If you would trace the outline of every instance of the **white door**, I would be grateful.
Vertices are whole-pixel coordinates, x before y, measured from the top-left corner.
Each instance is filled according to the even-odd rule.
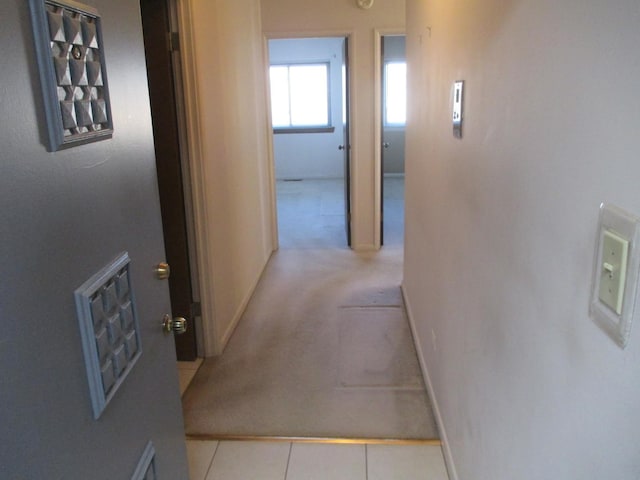
[[[173,337],[160,329],[164,313],[171,314],[167,282],[154,277],[153,266],[165,260],[138,0],[94,0],[90,4],[101,12],[109,78],[114,138],[51,153],[47,152],[46,126],[27,2],[1,2],[3,53],[0,57],[0,146],[0,319],[0,479],[188,479]],[[74,293],[81,287],[91,295],[89,281],[119,256],[126,261],[117,265],[113,278],[103,277],[102,299],[96,300],[105,315],[94,333],[102,376],[97,385],[87,369],[82,330]],[[114,307],[122,309],[122,330],[104,326],[113,318]],[[124,325],[129,312],[137,313],[138,324],[133,337]],[[96,387],[104,386],[106,401],[96,403]],[[118,337],[124,343],[126,355],[118,346],[102,347]]]

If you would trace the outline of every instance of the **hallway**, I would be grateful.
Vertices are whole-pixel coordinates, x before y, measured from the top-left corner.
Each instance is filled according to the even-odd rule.
[[[346,249],[284,249],[274,254],[258,287],[222,357],[206,360],[184,396],[185,425],[188,435],[244,435],[379,438],[436,438],[436,431],[404,312],[399,286],[401,253],[398,249],[366,254],[356,254]]]
[[[187,434],[199,436],[273,436],[298,437],[428,439],[438,438],[434,420],[425,390],[404,308],[400,289],[402,261],[402,245],[388,246],[378,252],[356,253],[339,244],[344,234],[341,182],[332,180],[306,181],[279,184],[279,220],[283,247],[273,255],[251,300],[223,356],[205,361],[183,399]],[[401,239],[401,232],[388,235],[393,239]],[[386,191],[402,194],[400,187]]]
[[[261,478],[299,478],[301,471],[324,478],[388,478],[388,471],[403,474],[402,478],[421,478],[427,471],[436,476],[427,478],[446,478],[436,426],[423,383],[401,297],[402,227],[403,178],[388,178],[384,188],[388,220],[385,235],[390,245],[376,253],[355,253],[345,246],[343,188],[341,179],[278,182],[280,250],[274,254],[243,317],[222,357],[205,361],[183,398],[192,479],[230,478],[229,469],[247,476],[260,472]],[[224,438],[257,438],[273,441],[224,442]],[[303,438],[329,439],[311,443],[287,440]],[[355,439],[356,444],[334,445],[344,438]]]

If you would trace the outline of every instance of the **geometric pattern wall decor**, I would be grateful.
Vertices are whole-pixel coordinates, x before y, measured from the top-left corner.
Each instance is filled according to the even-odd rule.
[[[146,447],[134,473],[131,478],[131,480],[157,480],[158,476],[157,475],[155,463],[155,450],[151,441],[149,442]]]
[[[139,323],[136,312],[135,298],[131,281],[129,256],[125,251],[80,286],[74,293],[89,386],[94,418],[98,419],[142,354]]]
[[[30,0],[36,52],[38,59],[47,125],[50,151],[79,144],[111,137],[113,130],[102,35],[101,19],[96,9],[71,1],[47,0]]]

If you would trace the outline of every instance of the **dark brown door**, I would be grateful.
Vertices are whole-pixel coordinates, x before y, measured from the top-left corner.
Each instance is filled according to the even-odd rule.
[[[172,313],[174,317],[183,317],[187,319],[188,328],[185,334],[175,336],[177,359],[186,361],[194,360],[197,354],[196,347],[196,337],[192,314],[193,296],[190,267],[182,165],[181,166],[179,135],[175,91],[174,71],[170,42],[171,34],[168,0],[141,0],[144,38],[151,106],[157,171],[166,255],[171,271],[169,282]]]
[[[384,136],[385,94],[385,83],[384,60],[385,44],[384,37],[380,37],[380,46],[381,52],[380,63],[381,67],[380,71],[381,87],[380,92],[381,112],[379,129],[380,128],[382,143],[381,150],[380,173],[380,245],[384,246],[384,163],[385,151],[389,144],[385,142]]]
[[[345,96],[345,119],[343,127],[344,131],[343,146],[345,176],[344,180],[345,192],[345,197],[344,201],[345,209],[345,226],[348,246],[352,245],[351,236],[351,212],[350,189],[350,179],[351,175],[350,170],[350,138],[349,125],[350,117],[349,113],[350,103],[349,60],[348,56],[349,48],[348,37],[345,37],[343,47],[343,71],[345,88],[343,92]]]

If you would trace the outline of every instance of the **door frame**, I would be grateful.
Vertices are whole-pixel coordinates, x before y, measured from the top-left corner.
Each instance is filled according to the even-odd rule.
[[[185,122],[184,140],[183,145],[188,152],[185,171],[189,173],[189,186],[192,203],[193,233],[194,245],[197,255],[194,269],[198,291],[207,293],[198,297],[201,305],[200,321],[197,325],[197,338],[199,355],[207,357],[221,354],[223,347],[222,336],[215,318],[213,281],[209,272],[213,271],[213,255],[209,247],[212,243],[212,235],[205,220],[207,216],[207,197],[209,172],[206,171],[201,138],[205,137],[201,127],[198,92],[198,80],[195,55],[195,43],[192,30],[193,18],[190,1],[185,0],[169,0],[174,4],[180,45],[180,58],[182,99],[183,103],[181,114]]]
[[[176,91],[176,114],[178,121],[178,126],[180,153],[183,172],[183,183],[187,230],[187,235],[192,286],[193,302],[200,303],[201,297],[198,270],[199,269],[198,252],[196,241],[196,216],[194,208],[192,166],[190,159],[189,139],[187,119],[188,112],[186,103],[185,72],[182,47],[172,52],[173,60],[172,64],[174,72],[174,87]],[[178,6],[181,0],[167,0],[169,11],[169,21],[172,32],[178,32],[178,39],[184,26],[180,21]],[[198,352],[200,357],[202,352],[201,338],[202,320],[196,323],[197,330]]]
[[[383,219],[382,212],[383,199],[382,184],[383,180],[382,147],[383,124],[382,109],[382,62],[382,38],[385,36],[399,36],[406,35],[406,30],[402,29],[374,29],[374,120],[375,124],[374,141],[374,223],[375,227],[374,234],[374,242],[376,249],[381,248],[383,235],[382,226]]]
[[[172,103],[175,130],[181,183],[178,188],[177,184],[170,185],[169,192],[160,191],[161,205],[165,203],[167,194],[175,196],[170,200],[180,203],[184,212],[184,218],[167,219],[163,213],[163,230],[165,238],[165,249],[169,250],[170,241],[166,234],[167,228],[165,221],[170,225],[179,225],[184,227],[184,249],[179,247],[179,252],[186,252],[188,273],[184,271],[184,264],[175,265],[171,264],[172,274],[169,280],[170,289],[173,297],[175,286],[172,282],[175,273],[178,280],[187,283],[189,291],[188,306],[183,303],[183,295],[177,294],[180,299],[177,306],[172,303],[172,316],[185,316],[188,320],[188,330],[184,336],[176,337],[176,351],[178,359],[190,360],[193,354],[196,358],[202,356],[201,333],[201,319],[196,307],[200,301],[197,271],[198,267],[197,252],[194,241],[195,229],[189,159],[189,151],[187,147],[187,132],[186,128],[183,81],[183,74],[181,66],[181,53],[178,45],[174,45],[173,35],[177,34],[179,29],[176,0],[161,0],[160,4],[166,17],[166,26],[170,38],[161,38],[165,43],[171,69],[172,98],[166,101]],[[145,8],[140,8],[144,25],[146,21]],[[148,71],[149,79],[156,78]],[[186,336],[190,337],[192,341],[185,341]],[[149,53],[148,46],[145,46],[146,53]],[[146,0],[138,0],[141,5]],[[145,45],[147,33],[145,29]],[[185,354],[190,358],[183,358]],[[153,110],[152,115],[155,123]],[[181,190],[181,194],[177,194]]]
[[[267,117],[266,122],[269,133],[268,137],[269,175],[271,183],[271,215],[272,231],[274,236],[273,243],[275,249],[279,249],[279,233],[278,228],[275,159],[273,139],[272,114],[270,96],[269,71],[269,40],[278,39],[331,38],[347,38],[347,68],[349,73],[347,89],[352,93],[355,82],[356,73],[354,67],[355,51],[354,46],[356,36],[354,31],[336,30],[314,30],[301,32],[263,32],[263,50],[266,82],[265,87],[267,102]],[[354,226],[357,213],[357,208],[353,201],[354,195],[357,185],[354,176],[354,147],[358,143],[354,142],[355,135],[354,112],[356,108],[354,104],[354,95],[348,95],[349,104],[347,108],[348,114],[347,123],[349,127],[350,158],[349,163],[349,174],[345,181],[349,183],[349,193],[350,219],[345,219],[345,222],[349,222],[350,232],[350,249],[354,246],[353,238]]]

